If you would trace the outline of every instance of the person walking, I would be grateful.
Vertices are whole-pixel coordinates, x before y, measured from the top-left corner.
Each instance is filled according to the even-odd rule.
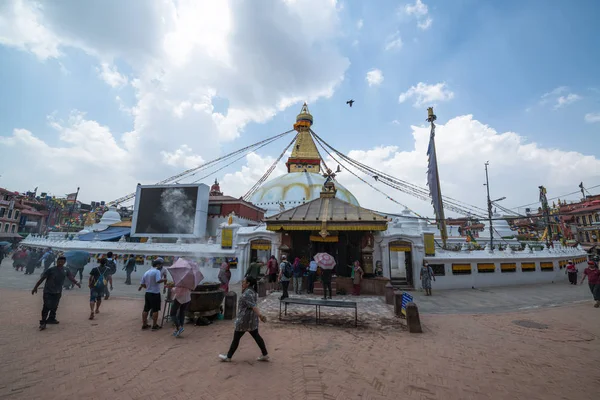
[[[110,286],[112,290],[112,276],[108,267],[107,266],[107,259],[104,258],[100,260],[100,265],[94,268],[90,271],[90,275],[88,285],[90,289],[90,314],[89,319],[93,321],[94,315],[99,313],[102,298],[105,292],[105,286],[111,285]]]
[[[131,285],[131,276],[132,272],[136,271],[137,269],[135,257],[132,253],[128,259],[127,259],[123,268],[126,272],[127,276],[126,277],[125,284],[127,285]]]
[[[35,271],[36,265],[39,261],[39,256],[37,253],[36,249],[30,249],[27,253],[27,258],[25,270],[25,274],[29,274],[31,275]]]
[[[148,321],[148,316],[151,311],[153,324],[151,328],[153,332],[161,328],[158,323],[158,318],[161,307],[160,283],[167,283],[167,279],[162,278],[161,271],[163,267],[164,261],[160,256],[153,261],[153,267],[144,273],[138,291],[142,291],[142,287],[146,289],[144,306],[142,316],[142,329],[145,330],[149,328]]]
[[[251,288],[256,286],[257,282],[252,276],[247,276],[242,282],[242,294],[238,303],[238,315],[235,322],[235,327],[233,339],[227,354],[220,354],[219,357],[223,362],[230,362],[239,345],[241,337],[248,331],[259,347],[262,354],[256,359],[259,361],[269,361],[269,357],[264,340],[260,335],[258,331],[259,325],[259,318],[262,322],[266,322],[266,317],[262,315],[257,306],[257,293]]]
[[[321,272],[321,280],[323,288],[323,295],[324,295],[323,299],[328,299],[326,298],[332,299],[332,278],[333,270],[331,269],[322,269]],[[329,297],[327,297],[327,289],[329,292]]]
[[[353,277],[352,275],[353,283],[353,295],[356,296],[360,296],[361,286],[361,282],[364,274],[362,269],[358,260],[354,262],[353,269]]]
[[[229,292],[229,284],[231,277],[231,275],[230,266],[228,262],[223,262],[221,265],[220,270],[218,276],[219,282],[221,283],[220,288],[224,290],[226,294],[227,293]]]
[[[435,281],[435,276],[433,270],[425,260],[421,268],[420,273],[421,284],[426,293],[426,296],[432,296],[431,287],[431,280]]]
[[[22,272],[27,262],[27,260],[28,256],[27,251],[23,248],[19,248],[12,256],[13,262],[13,266],[17,272],[20,269]]]
[[[113,253],[108,251],[106,259],[106,265],[108,269],[111,276],[115,274],[117,269],[117,265],[116,262],[113,257]],[[112,290],[112,283],[109,291],[109,289],[108,285],[105,286],[104,291],[104,300],[108,300],[110,296],[110,290]]]
[[[287,260],[287,256],[283,255],[279,270],[279,275],[278,279],[281,285],[282,289],[282,295],[279,300],[282,300],[289,297],[288,291],[290,280],[293,274],[293,269],[291,265]]]
[[[312,294],[314,291],[314,285],[316,278],[318,266],[315,260],[311,260],[309,264],[309,267],[307,283],[308,284],[307,293]]]
[[[46,252],[43,255],[40,261],[41,264],[43,265],[44,271],[48,269],[52,264],[55,260],[56,257],[55,257],[54,253],[51,248],[47,248]],[[80,280],[81,282],[81,277]]]
[[[593,261],[588,261],[588,267],[584,270],[581,282],[582,285],[585,280],[587,276],[589,287],[595,301],[594,307],[599,309],[600,305],[600,270],[597,264]]]
[[[293,284],[294,290],[296,294],[300,295],[302,291],[302,282],[304,274],[304,266],[302,265],[299,257],[296,257],[294,261],[293,268]]]
[[[252,262],[249,267],[246,273],[245,277],[251,276],[250,277],[254,278],[255,281],[257,281],[260,275],[260,271],[263,264],[261,261],[260,263],[256,257],[252,259]]]
[[[56,313],[62,293],[63,285],[66,277],[77,286],[81,287],[80,283],[76,281],[72,273],[63,267],[67,261],[63,255],[57,258],[56,266],[50,268],[42,273],[41,277],[32,290],[32,295],[36,294],[40,285],[45,281],[43,293],[43,304],[39,326],[40,331],[46,329],[46,324],[58,324],[59,322],[56,318]]]
[[[568,275],[569,283],[573,285],[577,285],[577,277],[578,271],[575,265],[572,260],[569,260],[566,266],[566,271],[564,272]]]
[[[175,331],[173,333],[173,337],[180,337],[184,330],[185,314],[188,307],[191,301],[191,290],[188,288],[175,286],[172,288],[173,302],[170,311],[170,319],[175,323],[176,327]]]
[[[278,264],[277,260],[274,255],[271,255],[267,263],[267,268],[268,282],[271,283],[276,283],[277,281],[278,269]]]

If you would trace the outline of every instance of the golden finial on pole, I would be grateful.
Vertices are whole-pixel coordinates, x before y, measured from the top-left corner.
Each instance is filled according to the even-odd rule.
[[[433,107],[429,107],[428,109],[427,107],[428,115],[427,121],[429,122],[432,122],[436,120],[437,118],[435,114],[434,113]]]

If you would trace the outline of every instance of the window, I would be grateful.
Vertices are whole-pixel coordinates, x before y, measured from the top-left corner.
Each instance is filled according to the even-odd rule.
[[[430,268],[431,267],[433,271],[435,276],[445,276],[445,264],[430,264]]]
[[[221,209],[222,205],[220,204],[209,204],[208,209],[208,215],[221,215]]]
[[[13,210],[12,209],[8,211],[8,215],[7,218],[10,219],[11,219],[13,214]]]
[[[581,222],[580,217],[576,217],[577,224],[580,224]]]
[[[595,222],[600,222],[600,214],[598,213],[596,214],[595,215]]]
[[[16,210],[18,211],[15,211],[15,220],[18,220],[20,215],[20,211]]]
[[[16,229],[16,225],[14,224],[13,224],[11,229],[11,233],[15,233]]]
[[[471,274],[471,264],[452,264],[452,271],[453,275],[460,275]]]
[[[6,223],[4,227],[4,232],[7,233],[9,229],[10,225],[11,224]]]
[[[5,212],[5,208],[0,208],[0,218],[4,216]]]

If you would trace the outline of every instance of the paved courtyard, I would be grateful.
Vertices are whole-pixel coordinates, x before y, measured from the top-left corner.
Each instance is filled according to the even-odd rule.
[[[585,288],[559,284],[517,288],[499,288],[492,291],[459,291],[437,292],[430,299],[414,296],[422,311],[423,334],[409,334],[380,299],[360,298],[361,325],[357,328],[347,326],[350,310],[338,310],[329,317],[325,325],[314,325],[314,308],[295,308],[284,323],[277,321],[278,306],[275,293],[260,302],[270,320],[260,328],[272,358],[270,363],[257,363],[258,348],[249,336],[244,337],[232,363],[220,363],[215,356],[228,349],[233,329],[231,321],[219,321],[210,326],[198,327],[188,325],[181,339],[174,339],[169,328],[156,332],[140,331],[142,302],[136,287],[116,286],[113,298],[105,303],[96,321],[88,321],[87,290],[65,291],[57,314],[61,323],[41,332],[37,328],[42,294],[32,296],[29,291],[37,277],[22,276],[4,263],[0,269],[0,355],[0,399],[233,399],[481,399],[598,399],[600,383],[600,309],[594,309]],[[558,295],[561,305],[551,301]],[[495,303],[501,303],[503,310],[497,310]]]

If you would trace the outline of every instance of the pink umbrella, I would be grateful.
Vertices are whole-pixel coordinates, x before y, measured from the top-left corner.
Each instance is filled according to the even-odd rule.
[[[171,274],[175,286],[187,288],[193,290],[197,287],[204,278],[198,266],[195,262],[180,257],[172,266],[165,269]]]
[[[321,267],[323,269],[329,270],[334,268],[336,264],[335,260],[332,256],[327,253],[318,253],[314,256],[314,260],[318,263],[316,264]]]

